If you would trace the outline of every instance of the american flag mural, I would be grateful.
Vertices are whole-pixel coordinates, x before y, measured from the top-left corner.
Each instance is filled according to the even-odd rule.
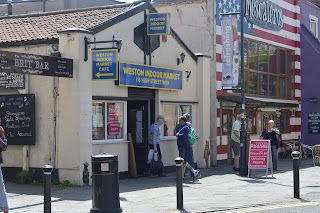
[[[299,0],[266,0],[262,2],[268,1],[277,5],[281,8],[283,15],[283,21],[284,23],[280,31],[269,30],[258,26],[251,23],[245,19],[244,26],[245,37],[249,39],[266,43],[276,46],[292,50],[295,52],[294,62],[295,66],[294,78],[295,82],[294,94],[297,101],[301,101],[300,78],[300,9]],[[216,69],[217,95],[222,95],[227,93],[227,91],[221,90],[222,74],[222,62],[221,55],[222,51],[221,26],[221,13],[240,12],[240,4],[241,0],[216,0],[216,9],[215,13],[216,21]],[[228,147],[228,136],[223,135],[221,145],[220,144],[220,128],[221,124],[220,111],[220,104],[217,100],[217,139],[218,143],[217,152],[218,156],[217,157],[218,160],[223,160],[227,159]],[[290,134],[286,134],[284,140],[297,139],[300,134],[301,136],[301,112],[300,109],[291,114],[290,121]],[[237,15],[239,35],[240,35],[240,15]],[[261,2],[263,0],[255,0]],[[253,0],[246,0],[251,1]]]

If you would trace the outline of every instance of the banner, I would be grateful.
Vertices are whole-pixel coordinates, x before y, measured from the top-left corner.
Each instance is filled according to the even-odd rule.
[[[236,16],[223,16],[221,21],[222,39],[222,87],[233,87],[238,85],[239,75],[239,67],[240,59],[238,39],[237,18]]]
[[[144,65],[140,65],[120,62],[119,65],[119,85],[124,86],[144,88],[158,89],[175,90],[182,90],[182,71],[172,69],[156,67]]]

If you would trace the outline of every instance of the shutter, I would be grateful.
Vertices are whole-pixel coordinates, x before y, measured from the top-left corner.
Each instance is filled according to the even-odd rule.
[[[128,97],[131,98],[135,98],[137,100],[150,100],[148,99],[154,100],[155,98],[155,91],[157,90],[149,89],[132,88],[128,88]]]

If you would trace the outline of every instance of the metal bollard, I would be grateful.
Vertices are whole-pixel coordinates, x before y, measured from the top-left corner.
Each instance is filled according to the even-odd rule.
[[[293,176],[294,182],[294,198],[300,199],[300,195],[299,172],[299,164],[300,152],[298,151],[294,151],[291,153],[293,160],[293,172],[294,178]]]
[[[44,213],[51,213],[51,174],[53,170],[53,167],[50,165],[44,165],[42,168],[43,173],[44,187]]]
[[[180,157],[179,157],[175,159],[176,167],[176,179],[177,197],[177,209],[181,210],[182,208],[183,210],[183,165],[184,159]]]

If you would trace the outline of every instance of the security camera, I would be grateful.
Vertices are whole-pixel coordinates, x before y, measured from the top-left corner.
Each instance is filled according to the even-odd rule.
[[[55,53],[59,51],[59,49],[58,45],[54,44],[52,44],[48,46],[48,51],[51,53]]]

